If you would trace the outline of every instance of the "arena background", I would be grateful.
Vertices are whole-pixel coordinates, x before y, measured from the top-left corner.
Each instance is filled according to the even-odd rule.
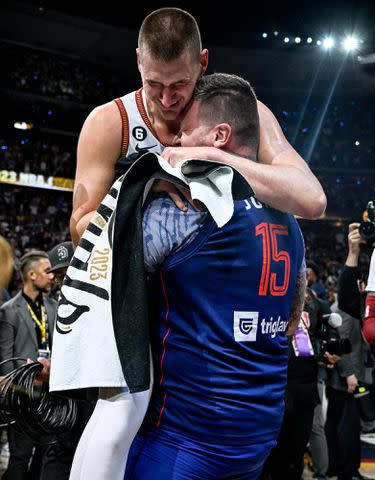
[[[307,161],[324,186],[328,200],[326,215],[318,221],[299,221],[305,236],[307,257],[318,262],[322,281],[333,288],[347,252],[347,227],[352,220],[359,221],[368,200],[375,199],[375,72],[375,2],[289,2],[280,2],[274,7],[267,1],[254,5],[233,0],[224,7],[212,2],[196,5],[191,2],[107,2],[70,2],[0,2],[0,57],[2,74],[0,78],[1,105],[0,116],[0,231],[14,247],[17,267],[8,291],[13,296],[21,284],[17,259],[30,248],[48,250],[59,242],[70,239],[68,224],[70,214],[78,135],[84,120],[91,109],[140,86],[135,54],[138,27],[147,13],[162,6],[177,6],[186,9],[196,17],[201,28],[203,44],[210,52],[209,72],[220,71],[241,74],[252,83],[260,100],[269,106],[278,119],[288,140]],[[341,42],[346,35],[356,35],[359,40],[358,49],[344,52]],[[330,34],[337,41],[331,50],[316,44]],[[364,276],[368,267],[369,252],[365,246],[361,259]],[[365,456],[374,457],[368,443],[363,451]]]
[[[203,44],[210,49],[209,71],[233,72],[244,76],[251,81],[259,98],[269,106],[277,117],[288,139],[310,165],[323,184],[328,198],[328,206],[325,218],[318,222],[300,222],[306,238],[308,256],[317,259],[321,266],[323,280],[338,273],[346,247],[345,240],[348,222],[359,219],[368,200],[374,198],[375,165],[374,108],[375,81],[371,75],[374,65],[362,65],[357,59],[375,52],[375,7],[373,3],[351,2],[315,2],[313,6],[290,2],[271,7],[267,4],[246,6],[236,0],[226,8],[203,6],[173,1],[167,5],[185,8],[195,15],[201,27]],[[2,105],[0,116],[0,173],[0,231],[11,242],[18,256],[30,247],[47,249],[69,237],[68,222],[71,206],[71,180],[74,176],[77,138],[84,119],[93,107],[139,87],[140,81],[135,62],[137,31],[145,14],[165,4],[160,2],[121,3],[110,1],[104,5],[56,2],[2,2],[0,9],[0,56],[3,73],[0,78]],[[339,43],[347,34],[355,34],[361,42],[356,50],[347,54]],[[328,51],[315,43],[330,34],[336,38],[336,45]],[[23,122],[34,127],[25,131],[14,128],[15,122]],[[18,286],[17,274],[11,286],[14,291]],[[15,179],[18,185],[6,183]],[[49,183],[61,189],[51,189]],[[294,42],[298,35],[301,43]]]

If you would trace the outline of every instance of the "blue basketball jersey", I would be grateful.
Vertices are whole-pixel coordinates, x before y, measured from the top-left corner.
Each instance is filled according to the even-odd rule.
[[[248,200],[235,202],[235,210],[232,220],[220,230],[210,216],[204,223],[196,237],[184,248],[170,255],[155,277],[152,302],[151,333],[155,375],[153,395],[144,426],[145,431],[156,428],[186,435],[214,445],[247,445],[275,439],[279,430],[283,414],[286,381],[288,344],[286,332],[298,275],[304,262],[304,241],[299,227],[293,216],[267,207],[252,197]]]

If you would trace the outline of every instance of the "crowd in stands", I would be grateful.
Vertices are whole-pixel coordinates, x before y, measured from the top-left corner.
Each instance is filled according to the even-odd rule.
[[[57,244],[70,239],[69,228],[69,219],[71,211],[71,192],[63,193],[23,187],[15,189],[10,186],[1,185],[2,193],[0,197],[0,232],[12,246],[15,257],[15,273],[9,288],[11,294],[18,290],[21,283],[19,267],[19,260],[26,251],[34,249],[48,251]]]
[[[371,104],[371,100],[360,94],[347,97],[333,97],[329,102],[326,97],[316,96],[309,98],[299,96],[270,98],[268,102],[279,121],[287,138],[310,164],[315,167],[362,169],[373,168],[373,160],[375,152],[375,140],[373,134],[375,127],[375,116]]]
[[[351,170],[341,174],[333,172],[322,172],[318,169],[314,169],[323,187],[326,194],[328,203],[327,214],[331,217],[335,216],[347,218],[360,218],[369,200],[375,199],[375,171],[367,175],[357,175]]]
[[[52,176],[68,178],[74,178],[75,170],[75,158],[76,138],[72,138],[67,142],[59,138],[40,140],[25,136],[12,143],[4,142],[0,147],[0,170],[40,174],[47,176]],[[328,201],[327,213],[331,216],[338,216],[348,218],[352,216],[360,216],[365,206],[369,200],[375,198],[375,184],[374,180],[375,172],[365,173],[355,173],[351,170],[336,173],[333,168],[330,172],[312,167],[324,188]]]
[[[265,98],[261,98],[272,110],[277,117],[288,139],[302,155],[314,167],[355,168],[372,168],[372,162],[375,151],[375,140],[373,136],[375,121],[370,99],[361,91],[345,96],[329,96],[307,91],[305,95],[297,94],[268,94]],[[73,59],[22,47],[0,44],[0,53],[5,56],[7,63],[7,71],[0,81],[0,85],[16,92],[30,92],[50,99],[63,101],[71,100],[81,105],[92,106],[100,104],[122,95],[127,91],[126,82],[118,73]]]
[[[95,105],[106,101],[121,94],[121,82],[118,75],[104,68],[85,63],[59,56],[26,48],[0,44],[0,50],[7,60],[7,70],[1,81],[2,86],[8,88],[63,100]]]
[[[48,250],[59,243],[70,239],[68,227],[71,210],[72,192],[59,192],[40,189],[20,187],[15,189],[11,186],[2,186],[3,193],[0,198],[0,231],[8,240],[14,249],[17,259],[27,250],[37,248]],[[305,238],[306,250],[306,257],[316,262],[319,267],[321,279],[328,286],[335,285],[344,263],[347,250],[347,231],[348,221],[362,221],[360,215],[347,221],[329,220],[313,221],[299,220]],[[364,247],[360,262],[360,267],[365,276],[369,262],[369,255]],[[361,207],[365,208],[366,202]]]
[[[72,142],[68,147],[41,140],[34,140],[31,138],[25,138],[9,145],[5,142],[1,145],[0,156],[0,170],[40,174],[46,176],[51,176],[69,178],[74,178],[75,172],[75,154]]]

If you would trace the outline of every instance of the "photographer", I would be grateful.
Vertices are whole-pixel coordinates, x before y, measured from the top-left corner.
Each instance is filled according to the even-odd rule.
[[[339,480],[356,479],[363,478],[358,471],[361,458],[360,435],[360,417],[356,399],[353,395],[359,382],[365,380],[366,345],[362,338],[361,327],[363,290],[359,265],[360,246],[366,243],[360,232],[361,223],[351,223],[348,230],[348,254],[344,268],[339,278],[338,289],[338,308],[333,305],[332,310],[337,311],[342,316],[342,325],[337,329],[342,339],[349,339],[352,347],[351,353],[345,356],[336,364],[329,377],[327,384],[327,391],[328,405],[326,427],[325,426],[329,457],[329,474],[337,475]]]
[[[361,291],[359,288],[359,283],[361,280],[361,272],[359,266],[359,257],[361,244],[366,244],[365,240],[361,238],[360,229],[360,223],[352,223],[349,225],[348,240],[349,249],[347,258],[338,283],[338,305],[339,309],[358,319],[362,318],[362,296]]]
[[[360,432],[361,428],[359,412],[356,399],[353,394],[360,381],[365,381],[365,344],[362,337],[360,321],[348,314],[337,309],[342,318],[342,324],[338,329],[341,339],[350,339],[352,351],[348,355],[344,355],[341,360],[337,362],[331,373],[327,382],[327,394],[328,402],[327,419],[325,428],[329,455],[329,475],[338,475],[338,480],[361,479],[363,478],[358,471],[361,459]]]

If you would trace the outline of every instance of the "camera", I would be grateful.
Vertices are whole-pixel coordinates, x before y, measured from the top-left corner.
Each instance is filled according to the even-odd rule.
[[[372,242],[375,241],[375,205],[374,201],[369,201],[363,214],[363,219],[360,225],[359,230],[361,237],[368,242]]]
[[[351,352],[351,343],[349,339],[341,339],[336,329],[342,325],[342,317],[337,313],[332,313],[330,314],[323,315],[318,329],[315,336],[317,343],[317,348],[316,355],[319,362],[327,363],[328,362],[324,355],[327,352],[332,355],[336,355],[341,356]]]

